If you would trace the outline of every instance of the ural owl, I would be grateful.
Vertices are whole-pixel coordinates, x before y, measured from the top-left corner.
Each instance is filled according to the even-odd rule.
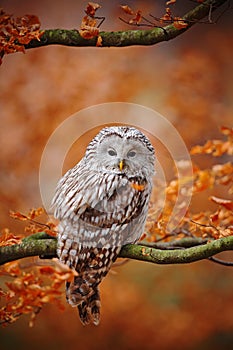
[[[57,253],[61,262],[66,264],[77,271],[77,275],[72,283],[67,282],[66,289],[67,300],[70,305],[78,307],[80,319],[84,325],[90,323],[98,324],[100,317],[100,300],[98,286],[116,259],[123,245],[136,242],[143,232],[148,210],[148,205],[151,192],[155,158],[153,146],[145,135],[140,131],[130,126],[113,126],[102,129],[89,144],[83,157],[80,162],[66,173],[57,184],[56,192],[52,202],[55,218],[59,219],[58,232],[58,244]]]

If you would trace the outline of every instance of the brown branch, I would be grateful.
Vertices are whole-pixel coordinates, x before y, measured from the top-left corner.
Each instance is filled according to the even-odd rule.
[[[208,258],[220,252],[233,250],[233,236],[226,237],[206,243],[199,238],[184,238],[178,241],[168,243],[160,244],[160,248],[149,247],[139,244],[137,245],[129,244],[123,247],[119,255],[119,257],[132,259],[159,264],[178,264],[189,263]],[[56,256],[56,248],[57,244],[56,239],[47,235],[46,233],[40,232],[24,239],[21,244],[17,244],[13,245],[0,247],[0,265],[15,260],[32,256],[39,256],[45,258],[51,258]]]
[[[210,8],[212,13],[218,8],[228,1],[226,0],[206,0],[184,15],[182,18],[188,24],[186,28],[180,29],[175,28],[173,24],[170,24],[162,28],[158,27],[150,30],[133,30],[109,32],[99,32],[102,39],[102,47],[122,47],[136,45],[154,45],[161,42],[173,39],[180,35],[189,29],[199,21],[210,14]],[[81,37],[78,30],[54,29],[48,29],[50,30],[45,30],[39,41],[37,40],[32,40],[28,45],[24,45],[26,49],[41,47],[48,45],[55,45],[53,44],[77,47],[96,46],[97,41],[97,37],[87,40]]]

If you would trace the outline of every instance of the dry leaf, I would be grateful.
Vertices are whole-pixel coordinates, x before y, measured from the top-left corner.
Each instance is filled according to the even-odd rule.
[[[13,16],[5,13],[2,9],[0,12],[0,42],[1,44],[0,49],[4,54],[8,54],[16,52],[24,52],[25,50],[24,45],[28,44],[33,39],[39,40],[43,34],[40,30],[40,22],[37,16],[33,15],[25,15],[21,17],[13,18]]]
[[[97,22],[94,18],[89,18],[88,16],[84,16],[82,20],[81,27],[79,31],[79,34],[85,39],[92,39],[93,37],[97,37],[99,34],[99,30],[96,26]]]
[[[95,16],[96,11],[100,8],[102,7],[97,3],[89,2],[85,11],[88,16],[93,17]]]
[[[183,19],[179,17],[175,17],[173,23],[174,27],[177,29],[183,29],[187,27],[188,25],[188,23],[183,20]]]
[[[102,37],[99,35],[97,39],[96,45],[97,47],[101,47],[102,45]]]
[[[143,184],[133,183],[132,181],[131,186],[131,187],[137,191],[143,191],[145,189],[145,185]]]
[[[21,243],[22,237],[14,235],[14,234],[9,231],[7,228],[2,230],[2,233],[0,237],[0,246],[8,246]]]
[[[233,128],[225,127],[227,126],[223,126],[221,127],[221,131],[224,135],[228,135],[233,136]]]
[[[23,221],[27,221],[28,219],[29,218],[25,215],[19,212],[10,211],[10,217],[15,218],[13,219],[17,219]]]
[[[126,14],[133,15],[134,13],[134,11],[127,5],[122,5],[120,6]]]
[[[172,20],[171,11],[169,7],[166,8],[166,12],[161,18],[160,16],[160,21],[161,23],[166,22],[171,22]]]
[[[211,196],[210,199],[212,201],[215,203],[224,207],[228,210],[233,211],[233,201],[228,199],[218,198],[220,197]]]
[[[130,20],[129,19],[129,24],[136,24],[136,25],[140,23],[142,19],[142,12],[143,11],[139,10],[135,13],[135,17]]]
[[[17,219],[22,221],[33,220],[37,217],[45,213],[44,208],[40,207],[36,209],[31,209],[27,215],[23,214],[19,212],[10,211],[10,217]]]

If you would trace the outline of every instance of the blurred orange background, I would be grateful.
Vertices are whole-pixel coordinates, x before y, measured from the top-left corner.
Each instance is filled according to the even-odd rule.
[[[233,109],[232,28],[232,11],[228,10],[216,24],[198,24],[175,40],[150,47],[106,48],[76,48],[52,46],[29,50],[24,54],[18,53],[4,57],[0,75],[0,102],[1,118],[0,141],[1,148],[0,159],[0,216],[1,228],[9,227],[15,234],[24,232],[22,225],[9,218],[9,209],[28,213],[29,208],[41,206],[38,178],[40,159],[47,140],[55,128],[64,120],[81,109],[97,104],[116,101],[137,103],[154,109],[168,119],[178,130],[189,149],[194,145],[219,136],[219,129],[222,125],[231,126]],[[77,311],[68,307],[62,312],[52,305],[44,308],[38,316],[34,328],[29,329],[26,315],[13,325],[0,329],[0,349],[22,349],[26,347],[57,349],[133,349],[229,349],[233,342],[233,289],[232,270],[205,261],[183,266],[158,266],[132,261],[127,264],[114,269],[115,274],[110,274],[102,284],[102,320],[99,327],[82,327],[78,319]],[[4,10],[15,15],[34,14],[39,17],[42,29],[55,28],[78,29],[86,6],[86,1],[12,1],[1,1]],[[119,1],[102,1],[99,14],[106,17],[102,30],[131,29],[119,20],[119,16],[124,16],[119,7]],[[164,13],[165,1],[129,1],[128,5],[135,9],[142,9],[144,15],[151,13],[160,16]],[[176,10],[180,15],[193,6],[192,2],[177,0]],[[199,164],[206,168],[213,161],[206,157],[198,157]],[[201,204],[195,203],[198,210]]]

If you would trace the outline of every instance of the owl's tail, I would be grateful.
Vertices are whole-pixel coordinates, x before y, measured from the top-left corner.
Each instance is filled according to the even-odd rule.
[[[100,299],[98,287],[99,284],[109,271],[113,263],[116,259],[120,251],[120,246],[110,248],[96,248],[92,250],[89,248],[83,248],[78,250],[77,254],[79,258],[78,263],[73,264],[73,261],[63,259],[63,252],[60,257],[61,261],[67,263],[77,271],[78,275],[75,277],[73,282],[67,282],[66,287],[66,296],[69,304],[74,307],[78,307],[79,314],[81,322],[85,325],[91,323],[98,325],[100,318]],[[71,253],[68,259],[72,258]]]
[[[94,325],[98,325],[100,320],[100,307],[101,305],[100,300],[100,296],[98,286],[98,284],[90,285],[87,280],[86,280],[81,277],[75,277],[74,283],[66,283],[66,295],[68,303],[72,306],[77,306],[79,314],[80,319],[83,325],[86,325],[93,322]]]
[[[80,302],[82,303],[78,305],[79,316],[82,323],[84,325],[91,323],[95,324],[93,325],[98,325],[100,320],[100,299],[98,287],[96,287],[93,294],[84,301]]]

